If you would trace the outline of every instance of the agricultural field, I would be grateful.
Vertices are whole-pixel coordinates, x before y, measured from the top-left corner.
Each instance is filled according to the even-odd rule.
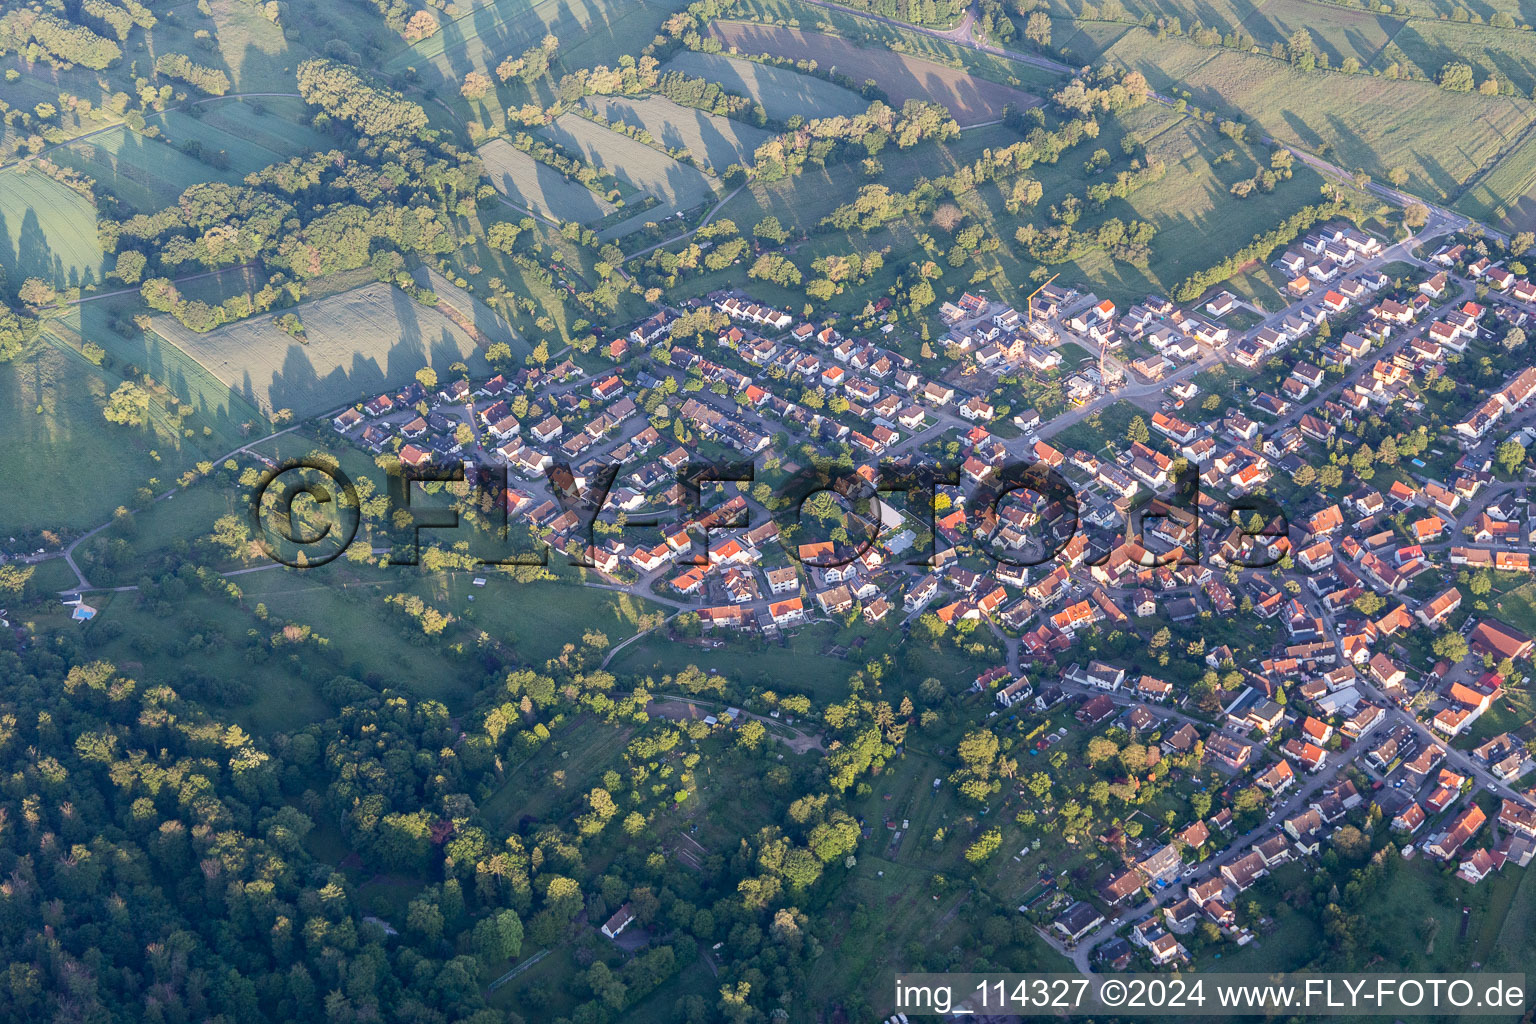
[[[980,51],[892,22],[876,21],[839,8],[819,6],[796,0],[741,0],[731,11],[733,18],[784,27],[805,29],[842,38],[856,45],[871,46],[900,56],[891,59],[918,58],[947,66],[996,83],[1041,93],[1052,91],[1061,84],[1061,74],[1051,69],[998,54]],[[806,55],[794,52],[784,52],[777,55],[799,59]]]
[[[520,53],[550,33],[573,47],[562,55],[569,68],[616,62],[619,55],[632,49],[636,40],[649,40],[666,17],[687,4],[675,0],[491,0],[456,19],[443,19],[440,31],[397,52],[384,64],[383,71],[394,74],[413,66],[429,88],[446,83],[457,84],[469,70],[492,71],[504,57]]]
[[[1530,95],[1536,86],[1536,36],[1526,32],[1465,23],[1426,20],[1415,18],[1407,21],[1382,51],[1374,66],[1383,68],[1393,60],[1431,79],[1448,61],[1463,60],[1474,68],[1479,81],[1493,71],[1506,80],[1522,95]]]
[[[717,83],[727,90],[749,97],[762,106],[770,118],[783,121],[798,114],[807,118],[854,115],[866,109],[868,104],[861,96],[834,84],[791,70],[740,58],[682,50],[663,65],[663,71],[677,71]]]
[[[1149,265],[1144,270],[1095,252],[1058,269],[1120,303],[1130,303],[1150,292],[1170,292],[1188,275],[1215,262],[1215,254],[1239,248],[1257,233],[1315,199],[1323,179],[1298,161],[1292,179],[1280,183],[1273,193],[1238,199],[1230,194],[1231,185],[1254,174],[1268,159],[1262,147],[1236,144],[1195,119],[1155,104],[1148,104],[1121,117],[1103,119],[1099,137],[1063,154],[1058,164],[1037,164],[1028,174],[1041,182],[1045,193],[1033,219],[1068,194],[1083,193],[1083,161],[1095,147],[1119,154],[1121,139],[1133,132],[1151,156],[1165,161],[1165,176],[1085,219],[1084,231],[1109,218],[1145,220],[1157,229]],[[861,185],[855,169],[844,166],[807,172],[790,181],[751,185],[722,208],[721,215],[747,225],[771,213],[784,224],[808,231]],[[918,236],[933,229],[928,220],[913,218],[867,234],[859,231],[816,234],[797,254],[803,265],[823,254],[881,249],[886,267],[865,290],[832,300],[832,308],[852,312],[863,306],[863,296],[884,290],[907,260],[922,258]],[[1000,125],[970,132],[938,149],[924,147],[919,157],[881,154],[886,170],[882,178],[893,189],[909,187],[916,176],[946,174],[976,158],[984,148],[1006,145],[1014,134]],[[993,236],[1011,240],[1024,218],[1008,213],[999,188],[989,183],[976,189],[958,204]],[[1012,245],[1003,245],[985,269],[995,294],[1012,303],[1032,289],[1030,274],[1035,265]],[[753,289],[768,301],[791,305],[803,302],[803,292],[756,283]],[[688,280],[688,291],[708,291],[728,283],[730,271]],[[946,284],[968,287],[971,270],[946,272]]]
[[[716,190],[713,180],[697,168],[684,164],[653,148],[569,112],[541,131],[567,149],[580,155],[594,166],[626,181],[637,189],[655,196],[662,204],[637,215],[636,221],[659,221],[676,212],[690,208],[709,198]],[[626,221],[604,233],[611,236],[619,236],[639,225]]]
[[[1270,58],[1204,48],[1180,39],[1158,40],[1146,30],[1133,30],[1109,49],[1108,58],[1142,71],[1156,90],[1166,94],[1188,94],[1191,103],[1220,112],[1236,112],[1252,119],[1280,140],[1307,148],[1347,168],[1361,168],[1377,178],[1400,166],[1409,173],[1409,189],[1432,198],[1446,198],[1480,171],[1529,126],[1536,112],[1530,101],[1447,92],[1429,83],[1391,81],[1369,76],[1295,71]]]
[[[720,216],[734,220],[737,224],[749,226],[769,215],[777,216],[783,226],[808,232],[867,182],[856,163],[842,163],[823,167],[807,166],[795,178],[766,183],[756,180],[722,207]],[[905,151],[889,147],[879,155],[883,169],[880,180],[894,191],[910,189],[919,178],[948,174],[977,159],[989,147],[1003,147],[1017,140],[1017,134],[1002,126],[988,126],[969,131],[945,143],[918,147]]]
[[[1455,209],[1467,215],[1484,220],[1502,231],[1507,232],[1536,229],[1536,138],[1528,136],[1489,171],[1472,182],[1454,204]]]
[[[547,219],[585,223],[601,219],[618,208],[584,186],[569,180],[558,171],[516,148],[504,139],[492,139],[477,150],[492,183],[509,201]]]
[[[47,485],[29,489],[27,501],[0,501],[0,534],[42,525],[55,530],[89,529],[107,520],[119,505],[131,504],[136,490],[155,478],[167,483],[200,460],[213,457],[242,443],[212,418],[196,417],[183,424],[156,395],[149,406],[147,422],[142,427],[108,424],[101,414],[109,396],[123,381],[121,361],[95,366],[79,353],[80,337],[67,320],[51,321],[20,359],[0,366],[0,407],[7,411],[0,419],[0,478],[10,481],[47,481]]]
[[[202,181],[240,182],[246,174],[300,154],[328,149],[335,143],[308,125],[304,106],[298,99],[280,97],[250,102],[228,99],[202,104],[188,111],[170,111],[145,119],[162,134],[153,139],[123,126],[106,130],[57,151],[56,160],[91,176],[104,188],[140,211],[153,211],[176,199],[184,189]],[[193,143],[218,164],[182,150]]]
[[[732,52],[755,54],[791,55],[797,59],[815,60],[820,67],[834,69],[856,81],[874,80],[897,107],[909,99],[923,99],[943,103],[963,127],[999,119],[1007,105],[1028,106],[1037,104],[1040,100],[1023,90],[978,77],[958,69],[874,47],[861,46],[853,40],[800,29],[721,20],[710,25],[710,33]]]
[[[203,334],[193,333],[168,316],[156,316],[150,333],[185,352],[236,393],[268,414],[287,408],[300,418],[367,398],[385,388],[408,381],[417,370],[428,365],[445,368],[452,362],[464,360],[475,374],[487,371],[474,339],[452,319],[436,309],[425,308],[403,292],[381,283],[374,283],[341,294],[302,304],[292,310],[303,323],[307,341],[301,344],[274,324],[280,312],[265,314]]]
[[[103,253],[97,237],[95,209],[89,200],[42,173],[23,166],[0,171],[0,267],[13,291],[28,277],[39,277],[61,288],[99,284],[104,276]]]
[[[683,149],[699,163],[717,175],[733,164],[747,166],[752,163],[754,150],[774,136],[772,132],[723,117],[686,107],[659,96],[635,98],[594,96],[583,99],[583,105],[609,123],[618,122],[647,132],[654,141],[672,151]]]

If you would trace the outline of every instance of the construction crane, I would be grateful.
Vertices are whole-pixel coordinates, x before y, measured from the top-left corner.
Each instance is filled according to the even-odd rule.
[[[1036,318],[1034,298],[1038,293],[1053,282],[1060,274],[1053,274],[1036,289],[1030,293],[1026,300],[1027,306],[1027,319],[1032,323]]]

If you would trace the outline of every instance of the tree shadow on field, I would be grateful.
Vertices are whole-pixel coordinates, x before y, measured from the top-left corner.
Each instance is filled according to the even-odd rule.
[[[1316,130],[1301,117],[1292,111],[1286,110],[1281,115],[1299,145],[1306,149],[1319,150],[1323,144],[1323,140]]]
[[[28,277],[38,277],[59,288],[79,286],[96,281],[93,273],[82,274],[79,267],[70,267],[67,272],[62,259],[54,252],[42,227],[36,208],[28,206],[24,214],[13,245],[12,238],[4,213],[0,211],[0,269],[4,275],[5,289],[10,296],[14,296]]]

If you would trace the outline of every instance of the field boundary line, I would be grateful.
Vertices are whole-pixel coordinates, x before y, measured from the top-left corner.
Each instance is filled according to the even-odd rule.
[[[61,142],[51,144],[33,154],[0,165],[0,172],[31,162],[55,150],[68,147],[91,139],[97,135],[127,126],[126,120],[119,120]],[[230,93],[220,96],[187,101],[156,112],[158,116],[191,107],[233,99],[256,98],[303,98],[298,92],[251,92],[247,93]]]

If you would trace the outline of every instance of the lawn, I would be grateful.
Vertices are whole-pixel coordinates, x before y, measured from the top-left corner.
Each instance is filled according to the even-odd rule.
[[[724,646],[713,649],[678,643],[654,635],[627,647],[615,657],[609,667],[616,675],[651,676],[659,686],[662,675],[674,675],[693,664],[707,671],[717,671],[729,679],[782,692],[804,693],[821,705],[845,696],[848,677],[864,663],[848,663],[824,655],[827,647],[834,642],[835,630],[829,623],[798,628],[789,639],[786,647],[771,643],[761,648],[746,640],[732,642],[728,637]]]
[[[780,68],[741,58],[682,49],[664,65],[663,71],[678,71],[714,82],[728,90],[751,98],[762,106],[770,118],[786,122],[791,116],[800,115],[809,119],[841,115],[850,116],[863,111],[869,103],[860,96],[835,84],[786,68]]]
[[[1132,30],[1110,49],[1107,57],[1143,72],[1154,87],[1164,93],[1187,90],[1193,103],[1222,112],[1240,112],[1282,140],[1312,150],[1349,168],[1362,168],[1380,179],[1394,166],[1407,169],[1411,190],[1440,199],[1473,177],[1532,122],[1534,107],[1526,100],[1446,92],[1429,83],[1395,81],[1364,75],[1294,71],[1274,59],[1215,48],[1207,49],[1181,39],[1157,40],[1149,30]]]
[[[340,664],[310,646],[291,654],[276,653],[257,662],[246,657],[243,643],[248,630],[262,625],[246,610],[223,600],[203,597],[178,603],[176,616],[167,617],[154,607],[141,605],[133,593],[92,595],[91,600],[99,615],[82,629],[88,632],[110,629],[112,637],[97,648],[99,655],[112,661],[127,675],[166,681],[188,696],[225,713],[255,735],[297,729],[325,718],[331,710],[318,693],[319,672],[340,670]],[[245,703],[226,704],[204,689],[206,679],[237,680],[249,688],[253,697]]]
[[[719,21],[710,25],[711,34],[732,52],[784,56],[815,61],[819,66],[833,68],[859,82],[874,80],[897,107],[910,98],[941,102],[963,126],[1000,119],[1005,105],[1030,106],[1040,101],[1023,90],[973,75],[963,70],[874,46],[865,46],[858,40],[793,28],[734,21]]]
[[[423,643],[419,628],[384,605],[386,595],[403,591],[416,592],[433,604],[432,580],[410,566],[357,571],[342,559],[327,566],[311,570],[280,568],[236,577],[247,607],[264,604],[272,616],[311,627],[316,636],[323,637],[338,672],[345,668],[381,685],[408,691],[419,698],[440,700],[456,713],[463,711],[480,681],[479,665],[453,657],[444,645]]]
[[[403,292],[379,282],[303,304],[293,310],[303,323],[307,340],[301,344],[274,324],[281,311],[259,316],[203,334],[192,332],[165,314],[153,318],[149,348],[165,343],[182,350],[241,397],[268,414],[287,408],[301,418],[345,404],[365,400],[388,386],[404,384],[423,366],[445,367],[462,359],[470,364],[473,375],[487,372],[474,339],[443,312],[422,306]]]
[[[1363,923],[1357,935],[1374,937],[1372,945],[1389,947],[1384,952],[1398,957],[1389,969],[1408,971],[1451,971],[1467,969],[1467,964],[1479,962],[1488,970],[1514,970],[1531,961],[1531,934],[1506,931],[1506,922],[1528,920],[1536,887],[1525,884],[1529,871],[1504,870],[1475,887],[1443,873],[1445,868],[1420,856],[1399,864],[1395,872],[1383,883],[1375,898],[1362,912]],[[1465,938],[1461,937],[1463,907],[1469,909]]]
[[[634,98],[594,96],[583,99],[584,106],[610,123],[618,122],[647,132],[654,141],[671,152],[686,150],[697,163],[717,174],[734,164],[748,166],[752,164],[754,151],[773,136],[771,132],[730,119],[679,105],[663,97],[651,96]]]
[[[524,816],[547,822],[558,807],[567,817],[581,807],[584,794],[600,783],[603,773],[611,768],[624,772],[623,750],[637,729],[632,724],[621,727],[607,724],[591,715],[581,714],[569,719],[552,731],[550,740],[526,761],[509,768],[499,789],[480,805],[480,814],[485,820],[506,831],[518,830]],[[558,783],[553,776],[556,771],[565,773]]]

